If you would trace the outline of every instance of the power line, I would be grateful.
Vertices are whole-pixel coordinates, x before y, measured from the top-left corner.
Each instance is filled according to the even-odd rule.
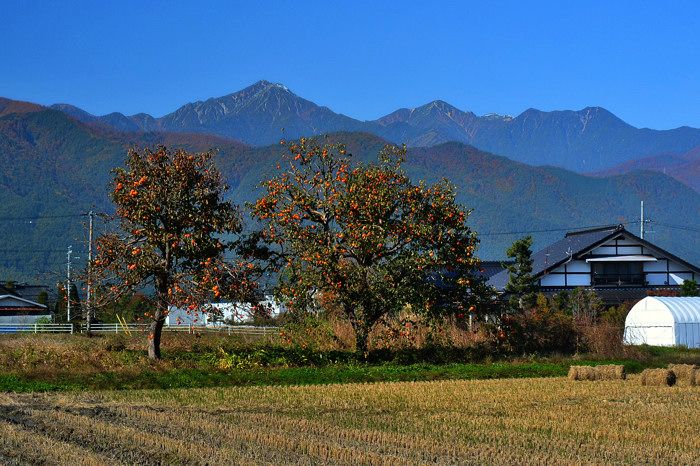
[[[72,214],[50,215],[21,216],[13,217],[8,216],[4,217],[0,217],[0,221],[5,221],[9,222],[14,221],[30,221],[49,219],[59,219],[72,218],[85,217],[89,214],[85,213],[81,213],[77,214]]]
[[[680,230],[684,231],[695,232],[700,232],[700,227],[696,227],[681,225],[677,225],[654,221],[653,224],[656,225],[663,227]]]
[[[494,236],[505,235],[528,234],[539,233],[562,232],[567,232],[585,230],[589,229],[609,227],[613,225],[609,224],[599,224],[601,225],[580,226],[564,228],[556,228],[536,230],[507,231],[505,232],[495,232],[477,233],[478,236]],[[639,221],[630,221],[628,222],[624,222],[621,224],[625,225],[635,223],[639,223]]]
[[[23,253],[21,252],[30,253],[59,253],[66,254],[64,249],[58,250],[60,249],[36,249],[28,248],[26,249],[0,249],[0,253]]]

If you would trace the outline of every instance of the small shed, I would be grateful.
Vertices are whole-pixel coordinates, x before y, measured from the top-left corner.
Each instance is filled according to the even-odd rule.
[[[633,306],[626,318],[625,322],[624,339],[625,343],[634,345],[645,344],[656,346],[685,346],[691,348],[700,348],[700,297],[646,297]]]
[[[15,295],[6,294],[0,296],[0,324],[33,324],[40,318],[50,319],[51,315],[46,306]]]

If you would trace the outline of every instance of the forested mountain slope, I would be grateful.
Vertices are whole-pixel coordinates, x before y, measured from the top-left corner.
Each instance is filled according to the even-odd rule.
[[[79,121],[58,110],[5,102],[0,109],[0,227],[3,231],[0,261],[0,277],[20,279],[38,277],[45,281],[62,276],[65,266],[65,249],[72,244],[78,257],[84,258],[85,228],[80,214],[92,209],[99,212],[112,212],[106,191],[111,169],[123,163],[128,146],[163,144],[196,150],[219,149],[217,160],[231,187],[230,197],[239,204],[254,200],[258,183],[273,171],[283,148],[277,144],[261,147],[251,147],[234,140],[203,134],[142,132],[124,133]],[[639,172],[603,177],[590,177],[553,167],[534,167],[484,152],[463,143],[451,142],[434,146],[409,149],[406,167],[413,178],[434,181],[446,176],[456,186],[459,201],[474,210],[470,222],[482,234],[480,255],[485,259],[502,258],[507,245],[526,231],[561,229],[638,220],[639,200],[645,200],[648,214],[658,222],[700,225],[700,194],[662,173]],[[700,238],[693,233],[672,234],[671,230],[658,229],[650,239],[691,261],[700,262]],[[346,142],[350,151],[358,161],[374,159],[386,141],[369,133],[348,132],[331,134],[328,138]],[[540,246],[560,236],[563,232],[535,233],[536,246]],[[97,230],[104,226],[100,219]]]

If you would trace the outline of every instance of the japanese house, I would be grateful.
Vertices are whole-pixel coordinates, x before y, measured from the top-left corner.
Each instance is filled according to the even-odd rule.
[[[537,279],[542,292],[549,293],[580,287],[595,289],[604,301],[613,302],[641,299],[654,290],[678,291],[685,280],[696,280],[700,278],[700,268],[627,231],[622,225],[570,232],[560,240],[533,254],[533,274]],[[509,273],[506,269],[490,277],[489,284],[502,291],[508,281]]]

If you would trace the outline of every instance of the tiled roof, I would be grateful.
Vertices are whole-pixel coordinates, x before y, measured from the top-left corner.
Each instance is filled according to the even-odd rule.
[[[479,271],[479,275],[488,279],[504,270],[506,265],[511,264],[513,261],[482,261],[481,266]]]

